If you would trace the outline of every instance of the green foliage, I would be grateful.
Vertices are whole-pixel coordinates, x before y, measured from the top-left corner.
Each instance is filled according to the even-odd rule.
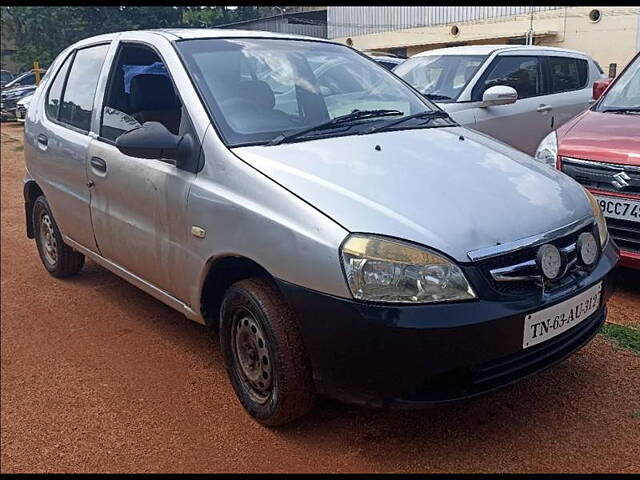
[[[605,323],[600,333],[618,346],[618,347],[626,349],[640,355],[640,330],[630,327],[609,323]]]
[[[39,61],[42,66],[48,66],[62,50],[74,42],[90,36],[118,31],[159,28],[194,27],[208,27],[250,19],[273,14],[272,8],[243,6],[230,10],[222,6],[188,7],[174,7],[170,6],[150,7],[125,6],[117,7],[84,6],[74,7],[37,7],[1,6],[0,26],[6,35],[14,39],[17,52],[17,60],[23,70],[31,68],[33,61]]]

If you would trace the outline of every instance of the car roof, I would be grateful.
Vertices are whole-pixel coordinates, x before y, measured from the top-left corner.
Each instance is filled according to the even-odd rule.
[[[449,47],[425,51],[414,55],[410,58],[416,57],[436,55],[488,55],[494,52],[501,52],[513,50],[531,50],[569,53],[582,56],[588,56],[587,54],[575,50],[553,47],[530,45],[515,45],[496,44],[492,45],[470,45],[453,47]]]
[[[149,33],[162,35],[169,40],[194,39],[217,38],[265,38],[318,41],[329,43],[338,43],[325,39],[308,36],[264,31],[208,28],[168,28],[166,29],[154,29],[123,31],[100,35],[83,39],[76,44],[94,43],[97,41],[108,41],[129,33]]]

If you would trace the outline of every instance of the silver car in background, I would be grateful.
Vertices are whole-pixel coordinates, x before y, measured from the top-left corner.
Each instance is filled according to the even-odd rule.
[[[580,52],[552,47],[511,45],[477,45],[446,48],[421,52],[395,68],[393,72],[449,113],[461,124],[487,134],[533,156],[542,138],[588,107],[592,96],[592,86],[595,81],[605,77],[599,65],[589,56]]]
[[[47,73],[26,112],[25,137],[26,172],[24,190],[27,237],[34,239],[43,265],[54,278],[80,273],[86,256],[190,318],[219,332],[221,350],[231,383],[246,412],[263,425],[280,425],[300,417],[311,408],[316,392],[361,405],[417,407],[471,397],[516,381],[560,361],[587,343],[604,322],[610,286],[608,274],[619,258],[599,208],[592,196],[574,180],[491,138],[466,129],[379,64],[350,48],[327,40],[253,31],[188,29],[114,33],[85,39],[62,51]]]

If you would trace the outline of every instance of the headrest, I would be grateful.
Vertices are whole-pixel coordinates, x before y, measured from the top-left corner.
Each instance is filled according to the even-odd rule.
[[[180,103],[169,78],[165,75],[147,74],[140,74],[132,78],[130,88],[130,108],[131,112],[170,110],[175,109],[180,107]]]
[[[270,86],[266,82],[258,80],[248,80],[239,82],[237,88],[237,96],[248,100],[254,103],[258,106],[264,109],[272,109],[275,105],[275,96]]]

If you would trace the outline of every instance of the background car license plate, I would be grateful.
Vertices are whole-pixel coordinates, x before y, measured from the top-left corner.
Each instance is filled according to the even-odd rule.
[[[602,281],[579,295],[548,308],[525,316],[523,339],[523,348],[527,348],[550,339],[571,328],[587,318],[599,308],[602,289]]]
[[[600,206],[605,217],[613,218],[637,222],[640,222],[640,201],[639,201],[617,197],[594,195]]]

